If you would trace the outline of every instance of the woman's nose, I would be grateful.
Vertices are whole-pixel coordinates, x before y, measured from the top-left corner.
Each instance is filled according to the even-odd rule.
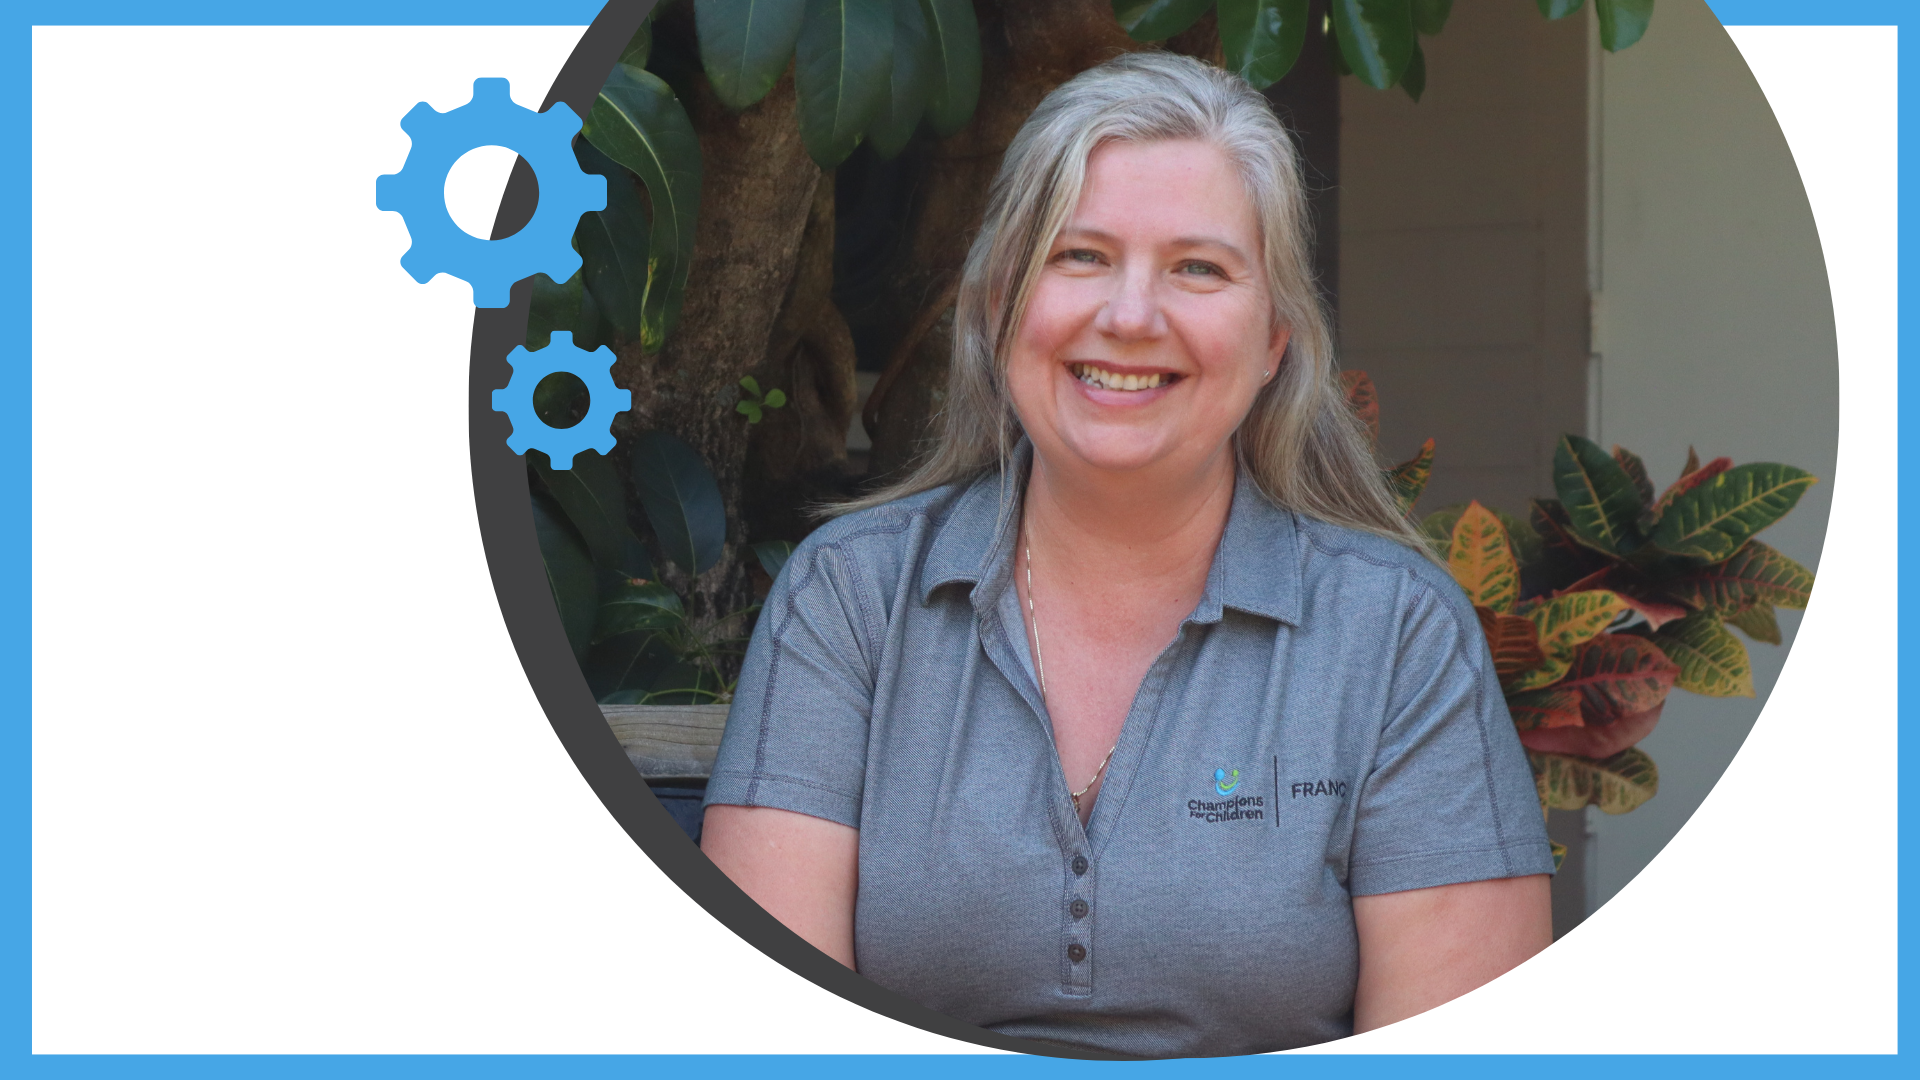
[[[1095,317],[1095,329],[1104,334],[1124,340],[1152,339],[1166,333],[1165,320],[1150,276],[1135,274],[1122,274],[1116,282],[1114,290]]]

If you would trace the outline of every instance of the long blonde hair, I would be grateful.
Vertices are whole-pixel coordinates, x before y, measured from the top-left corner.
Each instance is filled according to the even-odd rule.
[[[1185,56],[1135,51],[1083,72],[1047,95],[1013,139],[989,193],[983,222],[967,257],[955,304],[955,329],[947,396],[930,449],[904,480],[830,509],[839,515],[977,476],[1008,461],[1021,431],[1005,381],[1007,355],[1046,255],[1079,201],[1090,153],[1106,141],[1202,140],[1220,149],[1237,170],[1255,207],[1275,322],[1291,328],[1291,339],[1277,375],[1261,389],[1235,436],[1236,453],[1262,491],[1278,505],[1327,522],[1366,531],[1427,551],[1386,483],[1337,377],[1327,320],[1310,269],[1306,208],[1298,159],[1290,138],[1263,98],[1238,77]]]

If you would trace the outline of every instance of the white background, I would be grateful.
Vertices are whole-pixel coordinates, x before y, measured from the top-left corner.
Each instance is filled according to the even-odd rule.
[[[34,1050],[39,1051],[954,1051],[968,1048],[867,1013],[793,976],[732,936],[684,896],[631,844],[576,773],[527,688],[494,602],[472,508],[465,412],[470,290],[449,277],[416,286],[396,262],[409,243],[400,217],[373,208],[374,176],[399,169],[409,145],[397,121],[419,99],[445,111],[466,101],[474,76],[509,76],[521,103],[536,107],[579,32],[560,28],[160,28],[40,28],[34,33]],[[1840,337],[1842,442],[1820,585],[1774,694],[1746,746],[1691,823],[1639,878],[1571,935],[1511,975],[1439,1010],[1327,1050],[1888,1051],[1895,1049],[1895,718],[1891,471],[1895,444],[1895,34],[1884,27],[1734,30],[1799,160],[1828,257]],[[99,77],[114,57],[142,57],[138,122],[76,121],[126,115],[125,82]]]

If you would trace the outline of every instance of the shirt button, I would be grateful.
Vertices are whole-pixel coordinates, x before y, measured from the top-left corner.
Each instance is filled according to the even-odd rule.
[[[1087,859],[1082,855],[1076,855],[1071,862],[1071,867],[1073,872],[1076,876],[1083,875],[1087,872],[1089,864]]]
[[[1073,918],[1077,920],[1083,918],[1088,914],[1089,906],[1087,902],[1083,899],[1074,899],[1070,906],[1070,912]]]
[[[1076,943],[1068,946],[1067,950],[1067,954],[1070,961],[1076,963],[1083,961],[1087,954],[1087,950],[1080,944]]]

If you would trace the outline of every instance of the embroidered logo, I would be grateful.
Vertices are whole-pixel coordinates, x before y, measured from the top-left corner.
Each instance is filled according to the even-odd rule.
[[[1215,768],[1211,778],[1213,793],[1221,798],[1190,799],[1186,804],[1190,819],[1211,823],[1239,821],[1257,821],[1265,819],[1265,796],[1236,793],[1243,783],[1240,769]]]
[[[1214,771],[1215,791],[1222,796],[1231,795],[1240,784],[1240,773],[1238,769],[1229,770],[1222,768],[1218,768]]]

